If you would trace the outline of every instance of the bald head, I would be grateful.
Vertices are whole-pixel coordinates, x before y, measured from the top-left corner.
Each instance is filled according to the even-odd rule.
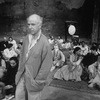
[[[42,23],[43,19],[43,18],[36,14],[34,14],[30,15],[27,19],[27,21],[30,21],[36,23],[36,24],[41,23]]]
[[[34,35],[38,34],[41,29],[42,25],[42,17],[38,16],[40,15],[34,14],[32,15],[27,18],[28,28],[30,34]]]

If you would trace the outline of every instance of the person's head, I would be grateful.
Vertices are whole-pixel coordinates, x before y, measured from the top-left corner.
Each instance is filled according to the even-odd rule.
[[[81,43],[82,47],[84,47],[85,46],[85,42],[83,40]]]
[[[18,48],[21,49],[23,43],[19,42],[18,44]]]
[[[14,39],[11,37],[9,37],[8,40],[11,41]]]
[[[79,55],[81,54],[81,48],[80,47],[76,47],[73,52],[74,54]]]
[[[91,49],[91,54],[92,52],[95,56],[96,55],[97,49],[97,47],[96,46],[92,46]]]
[[[11,57],[9,60],[10,66],[13,68],[17,66],[18,64],[18,58],[16,57]]]
[[[27,19],[28,27],[30,34],[35,35],[36,34],[41,30],[43,18],[36,14],[34,14],[30,15]]]

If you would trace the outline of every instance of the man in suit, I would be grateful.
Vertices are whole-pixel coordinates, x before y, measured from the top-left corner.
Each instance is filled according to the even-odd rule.
[[[49,74],[52,64],[52,54],[51,50],[50,45],[47,38],[42,34],[41,30],[43,18],[36,14],[33,14],[27,18],[28,28],[29,34],[24,38],[19,62],[19,66],[18,71],[16,75],[16,79],[15,79],[17,87],[16,86],[16,91],[15,96],[16,100],[26,100],[27,97],[27,100],[41,100],[41,93],[44,87],[48,82],[47,83],[47,78]]]

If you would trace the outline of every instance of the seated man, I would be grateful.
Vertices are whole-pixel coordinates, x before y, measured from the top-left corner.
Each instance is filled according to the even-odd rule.
[[[98,58],[97,62],[94,63],[94,66],[97,66],[97,71],[96,69],[94,78],[93,78],[88,82],[91,84],[87,85],[92,88],[93,87],[95,86],[93,85],[98,85],[100,89],[100,56],[98,56]]]
[[[90,70],[93,71],[91,69],[95,67],[91,67],[97,60],[98,56],[96,50],[97,52],[97,48],[95,47],[91,47],[91,52],[84,56],[83,60],[82,61],[83,67],[84,65],[83,70],[82,79],[88,81],[89,81],[90,76],[91,78]]]

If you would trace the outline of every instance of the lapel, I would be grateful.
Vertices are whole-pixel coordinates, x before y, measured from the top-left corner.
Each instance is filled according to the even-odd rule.
[[[35,51],[36,50],[35,47],[37,44],[35,44],[30,50],[28,56],[27,58],[26,56],[26,61],[30,58],[31,54],[32,56]]]
[[[31,48],[29,52],[29,53],[27,58],[26,55],[28,51],[29,40],[28,35],[26,40],[28,41],[26,41],[25,54],[25,58],[26,58],[25,62],[29,59],[32,54],[33,56],[34,51],[35,53],[36,47],[37,45],[42,35],[42,33],[36,44]]]
[[[28,35],[27,36],[25,40],[25,45],[24,49],[24,53],[23,60],[24,58],[23,62],[24,60],[24,64],[27,60],[26,56],[28,49],[29,42]]]

